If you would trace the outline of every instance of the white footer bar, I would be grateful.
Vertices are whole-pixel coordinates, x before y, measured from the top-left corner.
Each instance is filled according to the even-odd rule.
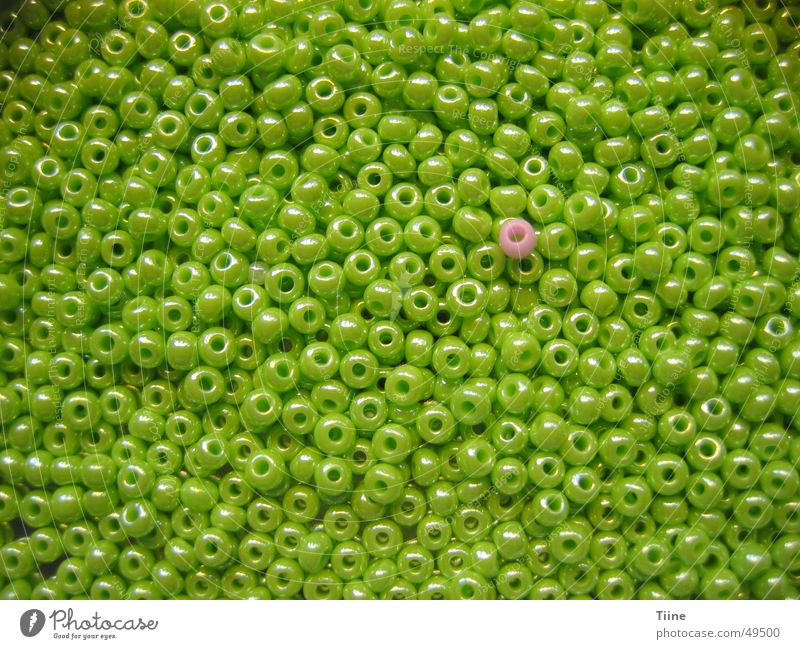
[[[236,649],[238,642],[242,647],[352,649],[491,649],[508,646],[516,649],[588,646],[614,649],[692,646],[800,648],[800,603],[787,601],[687,602],[615,602],[593,601],[548,602],[300,602],[262,601],[42,602],[0,602],[0,647],[81,647],[101,645],[117,649],[150,647]]]

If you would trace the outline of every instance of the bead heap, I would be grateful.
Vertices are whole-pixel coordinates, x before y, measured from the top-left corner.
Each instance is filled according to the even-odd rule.
[[[797,598],[800,569],[800,282],[800,131],[797,114],[800,79],[800,11],[766,0],[303,0],[24,0],[0,38],[0,425],[0,598],[531,598]]]

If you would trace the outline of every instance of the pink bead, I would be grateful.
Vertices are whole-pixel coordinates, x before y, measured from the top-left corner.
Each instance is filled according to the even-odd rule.
[[[501,227],[499,237],[501,246],[506,255],[512,258],[519,259],[526,257],[532,252],[536,244],[536,234],[531,224],[525,220],[520,218],[516,218],[506,221]]]

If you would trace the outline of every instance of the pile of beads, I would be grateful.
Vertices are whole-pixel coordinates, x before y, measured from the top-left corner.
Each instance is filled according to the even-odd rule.
[[[797,597],[800,577],[800,282],[800,131],[797,120],[800,56],[797,9],[771,0],[179,0],[24,0],[0,38],[0,597],[7,598],[772,598]]]

